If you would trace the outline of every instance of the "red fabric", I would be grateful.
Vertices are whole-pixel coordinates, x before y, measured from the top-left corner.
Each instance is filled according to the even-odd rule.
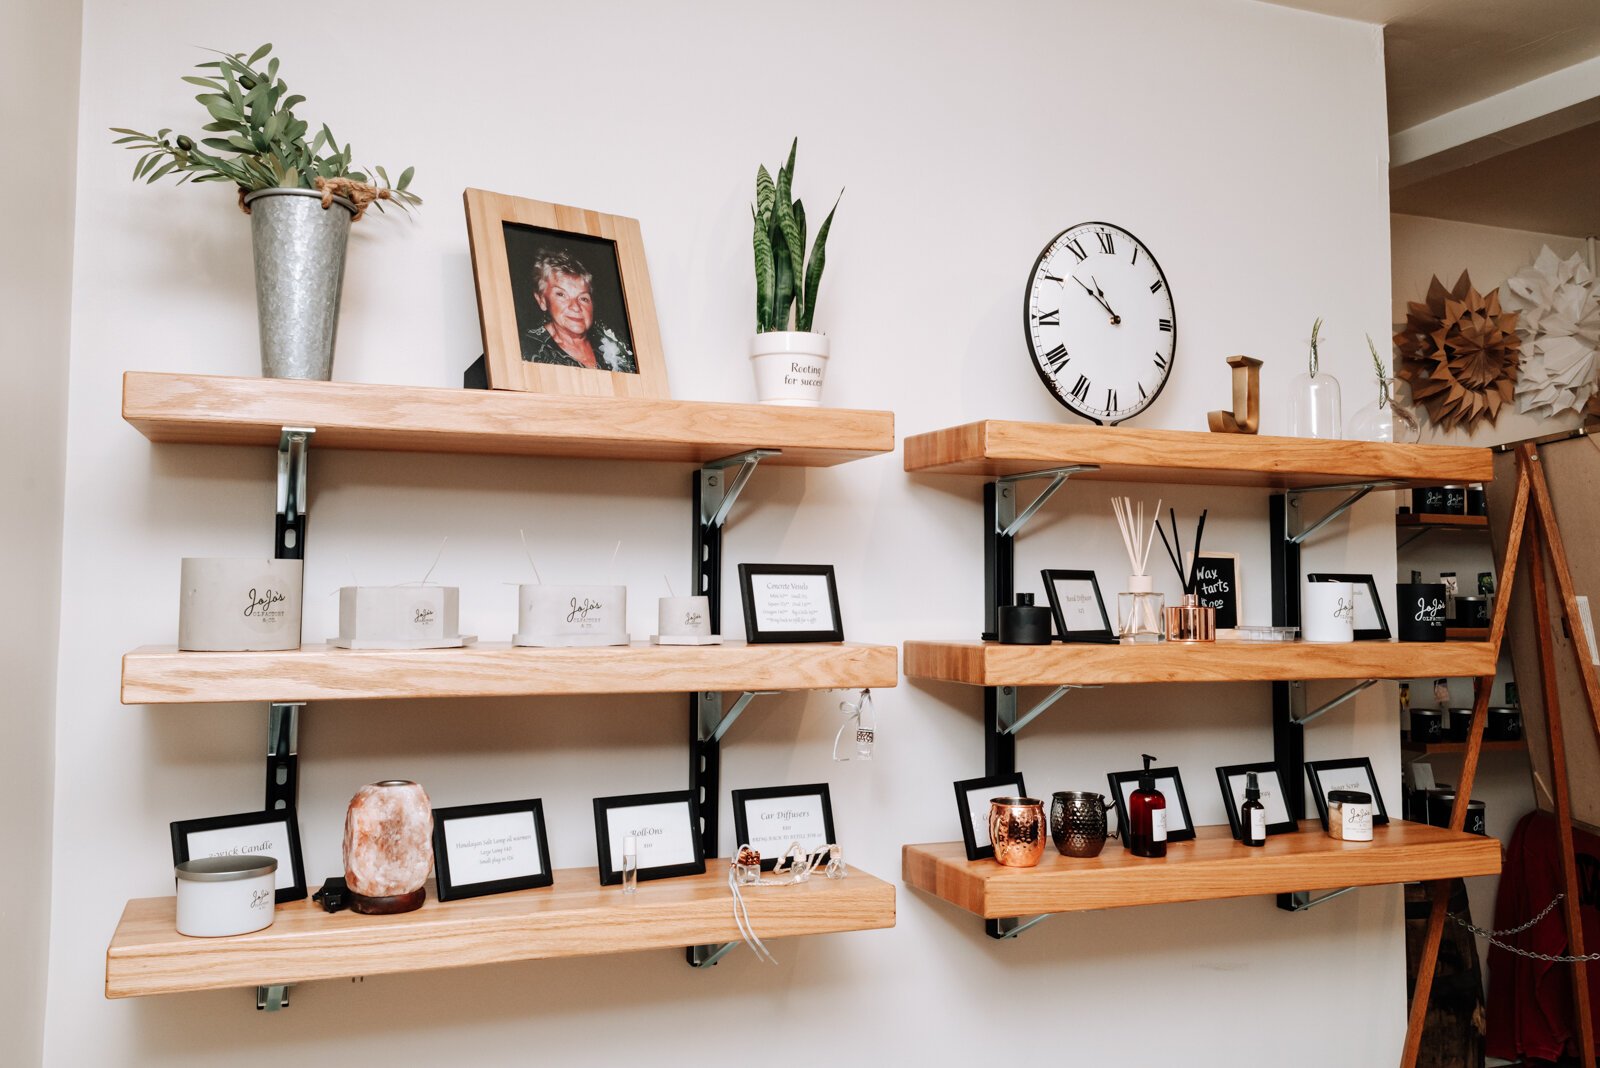
[[[1493,946],[1488,950],[1487,1055],[1510,1060],[1525,1058],[1554,1061],[1566,1053],[1576,1054],[1570,965],[1533,960]],[[1553,816],[1535,811],[1521,819],[1510,840],[1497,896],[1493,927],[1499,929],[1520,926],[1542,909],[1563,889],[1557,825]],[[1600,950],[1600,838],[1575,828],[1573,832],[1585,950]],[[1559,905],[1531,930],[1504,940],[1520,948],[1553,955],[1567,953],[1564,905]],[[1600,1030],[1600,961],[1585,964],[1591,996],[1591,1015]]]

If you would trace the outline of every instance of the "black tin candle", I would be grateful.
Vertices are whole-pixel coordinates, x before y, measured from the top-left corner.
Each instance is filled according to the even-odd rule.
[[[1399,583],[1397,587],[1397,604],[1399,609],[1398,636],[1400,641],[1413,642],[1443,641],[1445,636],[1446,614],[1445,585],[1438,583]]]

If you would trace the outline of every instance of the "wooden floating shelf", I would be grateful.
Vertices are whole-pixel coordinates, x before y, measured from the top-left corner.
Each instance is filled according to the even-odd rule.
[[[1346,843],[1327,837],[1317,820],[1306,820],[1298,833],[1271,836],[1261,848],[1246,847],[1233,840],[1227,826],[1200,827],[1195,841],[1170,844],[1164,859],[1136,858],[1112,841],[1096,859],[1068,858],[1047,847],[1043,861],[1035,868],[1007,868],[991,860],[967,861],[962,842],[903,846],[903,879],[909,885],[987,919],[1250,896],[1496,874],[1501,868],[1500,843],[1493,839],[1401,821],[1375,828],[1372,843]]]
[[[755,645],[731,641],[716,647],[657,646],[646,643],[600,648],[515,648],[506,643],[481,643],[462,649],[408,650],[345,650],[317,644],[282,652],[183,652],[171,647],[143,647],[123,656],[121,701],[138,705],[252,701],[358,700],[415,697],[471,697],[843,688],[891,688],[899,682],[895,646],[838,643]]]
[[[894,449],[894,418],[891,412],[652,399],[571,396],[502,391],[137,372],[126,372],[123,381],[123,418],[153,442],[225,445],[277,445],[283,426],[314,427],[313,448],[324,448],[702,463],[758,448],[783,450],[765,463],[792,466],[830,466]]]
[[[1487,641],[1490,634],[1490,627],[1446,627],[1445,632],[1445,640],[1450,641]]]
[[[1027,686],[1301,680],[1316,679],[1410,679],[1423,662],[1435,676],[1480,677],[1494,673],[1496,660],[1493,647],[1487,642],[1406,643],[1375,641],[1334,644],[1221,641],[1203,644],[1164,643],[1119,645],[1057,643],[1050,646],[1024,646],[975,641],[909,641],[904,644],[904,671],[908,678],[929,679],[978,686]]]
[[[1445,741],[1418,743],[1412,743],[1408,734],[1401,732],[1401,746],[1404,751],[1426,755],[1465,753],[1468,744],[1463,741]],[[1481,752],[1526,752],[1526,740],[1485,740],[1481,742]]]
[[[1464,530],[1488,530],[1488,517],[1482,515],[1427,514],[1410,513],[1396,516],[1396,528],[1418,528]]]
[[[1490,481],[1493,477],[1490,449],[1474,447],[1396,444],[990,420],[909,436],[905,441],[905,471],[1001,477],[1072,464],[1098,464],[1098,470],[1073,475],[1074,479],[1155,483],[1192,483],[1284,489],[1376,480],[1396,480],[1411,485]]]
[[[727,860],[707,859],[707,874],[640,883],[636,895],[624,895],[620,886],[600,888],[595,868],[557,870],[549,888],[445,902],[436,901],[431,884],[427,903],[417,911],[395,916],[365,916],[346,911],[330,914],[309,899],[278,906],[274,925],[251,935],[193,939],[176,933],[174,897],[138,899],[128,902],[106,955],[106,997],[117,998],[312,981],[546,958],[573,957],[739,941],[727,880]],[[895,924],[895,887],[853,868],[844,880],[828,880],[818,873],[807,884],[745,894],[752,925],[762,939],[888,928]]]

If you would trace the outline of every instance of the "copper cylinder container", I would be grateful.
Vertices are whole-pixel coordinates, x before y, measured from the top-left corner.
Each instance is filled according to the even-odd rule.
[[[1216,609],[1199,603],[1196,594],[1185,594],[1181,604],[1164,608],[1166,637],[1167,641],[1193,643],[1214,642],[1216,638]]]
[[[1038,864],[1043,855],[1047,833],[1043,802],[1037,799],[1024,797],[1006,796],[993,798],[990,803],[989,828],[996,861],[1005,866],[1032,867]]]

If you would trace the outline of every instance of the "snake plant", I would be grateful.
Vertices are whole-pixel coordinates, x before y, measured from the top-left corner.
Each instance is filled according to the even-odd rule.
[[[763,164],[757,168],[756,200],[752,208],[756,287],[757,329],[760,333],[789,330],[792,308],[794,329],[803,332],[812,330],[818,290],[825,265],[825,246],[838,200],[815,236],[808,263],[805,253],[806,217],[801,200],[791,198],[797,147],[797,137],[775,182]]]

